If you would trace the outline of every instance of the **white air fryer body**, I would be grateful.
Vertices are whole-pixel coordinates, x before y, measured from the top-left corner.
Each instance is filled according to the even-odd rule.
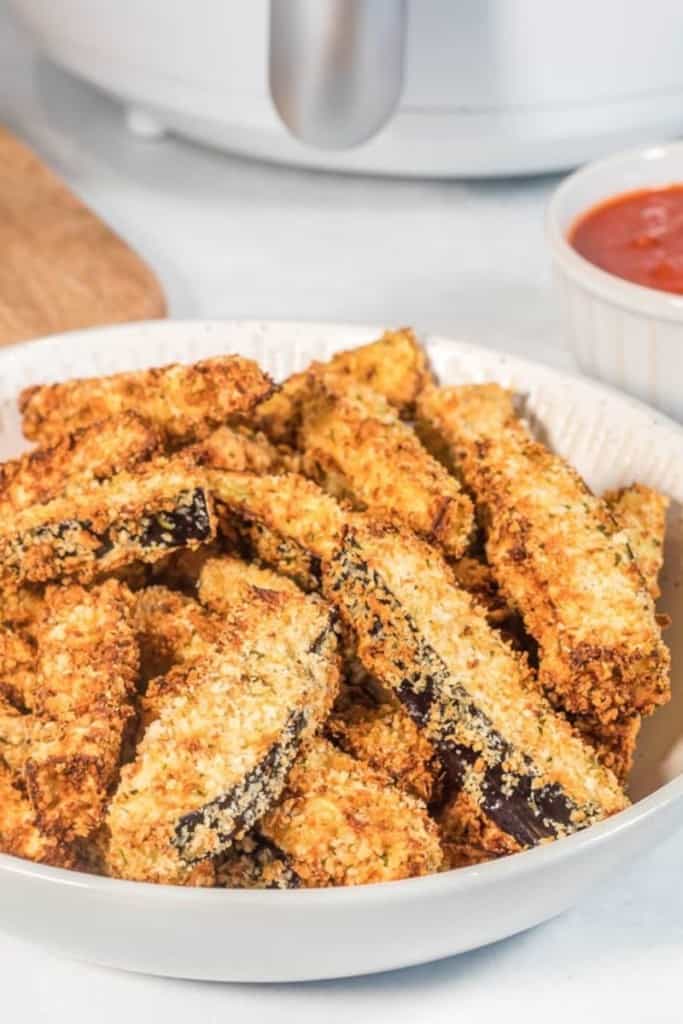
[[[562,169],[630,144],[664,139],[683,132],[683,5],[677,0],[575,0],[570,4],[549,0],[407,0],[402,85],[396,106],[386,122],[368,141],[344,150],[301,143],[287,130],[272,100],[269,82],[270,0],[58,0],[9,0],[42,49],[58,63],[121,98],[132,111],[152,116],[149,122],[231,151],[288,163],[335,170],[432,177],[509,175]]]

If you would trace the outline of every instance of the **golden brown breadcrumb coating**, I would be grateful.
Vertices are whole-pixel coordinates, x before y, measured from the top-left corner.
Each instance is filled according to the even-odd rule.
[[[224,628],[220,618],[209,613],[195,599],[157,584],[146,588],[135,594],[133,624],[140,648],[141,676],[143,682],[166,673],[175,665],[189,663],[204,655],[210,645],[216,642]]]
[[[325,364],[313,363],[313,367],[325,366],[341,377],[370,388],[381,395],[403,416],[409,416],[414,409],[416,397],[432,378],[425,352],[419,344],[411,330],[406,328],[394,331],[388,331],[377,341],[346,351],[338,352]],[[257,407],[254,420],[275,443],[294,446],[304,406],[309,396],[310,379],[306,373],[292,375],[276,394]]]
[[[64,438],[52,447],[38,448],[11,461],[0,464],[0,517],[4,517],[35,504],[44,504],[65,491],[70,484],[105,479],[147,460],[161,451],[161,436],[158,430],[133,411],[127,411],[95,424]]]
[[[251,360],[235,355],[211,358],[189,365],[175,363],[163,367],[117,374],[107,377],[69,380],[63,383],[34,386],[21,392],[19,403],[25,437],[45,445],[55,444],[65,435],[125,411],[137,412],[160,430],[169,443],[176,445],[192,442],[205,436],[232,416],[246,413],[272,393],[273,385],[267,375]]]
[[[236,840],[226,855],[216,860],[216,886],[224,888],[249,889],[272,889],[283,890],[301,888],[302,881],[293,869],[288,857],[265,837],[254,831],[240,840]]]
[[[458,483],[423,447],[412,429],[401,421],[384,398],[368,389],[336,379],[332,374],[311,374],[312,397],[305,405],[298,443],[304,451],[303,470],[335,497],[350,500],[357,509],[370,511],[376,516],[404,523],[427,540],[438,545],[453,558],[461,557],[471,542],[473,530],[473,508],[469,497],[462,492]]]
[[[262,568],[242,560],[225,555],[207,560],[200,573],[198,584],[198,596],[201,603],[215,612],[222,613],[231,612],[235,606],[251,601],[260,596],[265,597],[268,592],[284,591],[296,594],[300,590],[292,580],[271,570]]]
[[[31,717],[22,713],[0,696],[0,762],[4,761],[7,766],[20,777],[23,773],[27,747],[27,729],[30,725]]]
[[[289,473],[278,476],[210,471],[206,475],[215,503],[222,533],[240,550],[247,548],[250,554],[288,576],[305,589],[315,589],[319,583],[320,561],[328,557],[339,542],[345,514],[335,500],[325,493],[314,483],[301,476]]]
[[[137,561],[154,562],[172,550],[186,546],[191,548],[213,538],[215,528],[211,501],[202,472],[180,455],[170,459],[160,459],[102,482],[94,483],[40,506],[33,506],[20,512],[8,522],[0,522],[0,583],[8,590],[26,583],[73,578],[84,583]]]
[[[132,595],[119,583],[112,580],[87,591],[77,585],[51,589],[46,596],[50,611],[39,639],[38,675],[33,704],[34,709],[24,776],[40,827],[46,832],[67,840],[90,835],[102,823],[110,787],[116,779],[125,729],[132,714],[131,704],[136,688],[139,665],[138,649],[132,624]]]
[[[402,705],[386,700],[379,702],[357,688],[348,686],[343,688],[340,698],[326,725],[326,731],[335,744],[357,759],[386,774],[401,789],[416,796],[428,804],[436,798],[439,787],[440,766],[434,749]]]
[[[469,792],[483,812],[521,845],[527,846],[576,831],[626,807],[628,802],[614,779],[539,693],[524,658],[512,650],[486,620],[485,612],[457,585],[439,552],[398,528],[370,523],[347,529],[344,544],[325,569],[325,592],[357,635],[357,653],[367,670],[398,696],[443,761],[448,787]]]
[[[277,448],[269,442],[265,434],[259,431],[253,431],[244,426],[222,426],[213,431],[209,436],[189,449],[198,464],[213,468],[238,472],[271,473],[279,471],[282,467],[282,457]]]
[[[655,600],[660,594],[658,578],[664,560],[664,545],[667,511],[670,503],[669,498],[659,492],[640,483],[635,483],[630,486],[605,493],[603,497],[608,504],[617,522],[626,532],[629,545],[639,567],[646,584]]]
[[[661,640],[650,593],[633,558],[624,532],[618,529],[606,503],[595,497],[572,467],[532,438],[514,412],[510,395],[496,384],[431,389],[418,399],[418,420],[446,441],[485,519],[487,558],[509,602],[521,612],[527,630],[539,644],[539,683],[568,710],[606,722],[638,713],[649,713],[669,699],[669,654]]]
[[[0,760],[0,852],[38,862],[60,867],[74,867],[75,858],[72,849],[56,837],[43,834],[38,826],[31,803],[23,792],[14,773]]]
[[[464,790],[460,790],[444,804],[437,816],[444,858],[444,866],[450,869],[474,865],[514,853],[518,852],[523,848],[509,834],[494,823],[489,816],[484,814],[472,795]]]
[[[387,777],[339,750],[323,739],[314,739],[303,748],[289,775],[283,796],[260,823],[259,831],[285,853],[294,872],[307,887],[363,884],[401,879],[438,871],[443,860],[437,830],[420,800],[387,783]]]
[[[184,685],[175,684],[139,745],[134,763],[125,766],[108,814],[110,842],[107,858],[108,872],[121,878],[183,884],[194,862],[227,850],[235,837],[243,837],[279,796],[301,743],[317,729],[331,708],[338,686],[338,663],[333,625],[329,608],[317,598],[279,592],[277,602],[256,610],[248,622],[246,609],[239,639],[227,632],[209,655],[187,667]]]
[[[0,699],[4,698],[19,707],[30,708],[33,702],[33,692],[35,684],[35,651],[30,642],[16,631],[4,626],[0,626]]]

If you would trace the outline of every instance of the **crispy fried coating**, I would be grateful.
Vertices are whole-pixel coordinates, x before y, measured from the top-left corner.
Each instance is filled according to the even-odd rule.
[[[608,492],[603,497],[608,504],[617,522],[626,532],[629,545],[647,585],[654,599],[658,598],[660,593],[658,578],[664,559],[664,542],[666,527],[666,516],[670,502],[668,497],[653,489],[639,483],[635,483],[628,487]]]
[[[443,861],[436,827],[427,814],[425,806],[416,798],[387,783],[387,777],[318,738],[306,745],[291,770],[283,796],[274,808],[266,814],[259,827],[260,832],[286,854],[295,873],[307,887],[363,884],[400,879],[437,871]]]
[[[248,553],[293,579],[305,590],[315,589],[319,585],[320,562],[329,556],[338,543],[345,518],[344,512],[334,499],[327,495],[313,482],[295,474],[257,476],[245,473],[229,473],[216,470],[207,472],[209,487],[216,503],[221,529],[228,539],[240,550],[247,549]]]
[[[345,687],[326,726],[326,732],[335,744],[355,758],[384,773],[401,789],[430,804],[438,795],[440,770],[437,756],[432,746],[402,705],[386,700],[380,702],[355,687]]]
[[[207,649],[220,638],[223,627],[220,618],[207,612],[195,599],[161,586],[150,586],[138,592],[135,597],[133,624],[140,648],[140,674],[143,682],[166,673],[175,665],[190,663],[207,653]]]
[[[27,747],[27,729],[30,725],[30,716],[23,714],[0,696],[0,762],[3,761],[19,778],[23,773]]]
[[[495,384],[429,390],[418,401],[418,421],[445,439],[485,518],[488,560],[506,597],[521,613],[527,630],[539,645],[541,685],[566,709],[607,723],[637,713],[647,714],[669,699],[669,657],[656,622],[653,602],[630,550],[624,531],[619,531],[606,503],[592,495],[583,481],[565,461],[534,440],[514,413],[510,395]]]
[[[190,451],[198,464],[216,469],[240,472],[250,472],[264,474],[278,472],[282,467],[282,457],[279,451],[262,432],[251,430],[245,426],[223,426],[218,428],[202,441],[192,446]]]
[[[125,728],[132,714],[131,704],[136,688],[139,665],[138,649],[132,623],[132,597],[122,585],[112,580],[88,591],[76,585],[51,589],[46,598],[51,609],[39,641],[38,677],[25,771],[28,792],[42,830],[68,841],[89,835],[101,825],[110,788],[117,776]]]
[[[668,498],[654,490],[637,483],[629,487],[606,493],[604,497],[611,509],[619,525],[626,531],[628,542],[650,592],[655,600],[659,595],[658,577],[664,558],[664,544]],[[631,771],[641,724],[641,716],[636,714],[610,722],[595,721],[592,716],[573,716],[573,724],[582,737],[596,752],[600,760],[611,769],[624,785]]]
[[[425,351],[420,346],[411,330],[405,329],[388,331],[377,341],[349,350],[336,353],[329,362],[323,365],[350,382],[365,385],[381,395],[403,416],[411,415],[418,394],[432,379]],[[274,442],[294,446],[303,410],[310,393],[310,379],[307,373],[291,375],[277,393],[257,408],[254,421]],[[322,366],[314,362],[313,367]]]
[[[271,394],[273,386],[267,375],[251,360],[235,355],[211,358],[190,365],[172,364],[157,368],[89,379],[77,379],[55,384],[30,387],[22,392],[19,402],[25,436],[46,446],[56,443],[64,436],[125,411],[135,411],[159,429],[169,444],[180,445],[202,438],[233,415],[244,414]]]
[[[0,464],[0,519],[11,515],[15,512],[37,504],[44,504],[65,491],[70,484],[105,479],[147,460],[161,451],[161,436],[158,430],[133,411],[126,411],[65,437],[52,447],[36,449],[14,460]]]
[[[235,841],[231,849],[216,865],[216,886],[224,888],[253,889],[272,889],[283,890],[301,888],[302,881],[294,870],[288,857],[266,838],[255,831],[240,840]]]
[[[280,592],[278,602],[256,610],[249,621],[245,610],[242,633],[238,638],[227,632],[210,654],[187,668],[183,686],[178,679],[139,745],[134,763],[123,768],[120,785],[109,808],[108,823],[111,838],[106,860],[109,873],[126,878],[183,885],[194,862],[226,851],[234,840],[245,836],[280,794],[301,743],[317,729],[329,711],[338,687],[338,662],[331,610],[320,599]]]
[[[447,800],[437,817],[444,857],[444,866],[450,869],[474,865],[514,853],[518,852],[523,848],[508,833],[494,823],[491,818],[484,814],[471,794],[464,790],[460,790],[451,799]]]
[[[43,588],[38,586],[25,586],[14,590],[5,592],[0,601],[0,622],[11,629],[20,632],[29,639],[33,639],[37,628],[41,620],[44,611]]]
[[[198,596],[201,603],[214,612],[225,614],[230,613],[237,607],[258,599],[268,600],[268,593],[282,591],[295,594],[299,593],[299,589],[292,580],[277,573],[226,555],[207,560],[200,573],[198,584]]]
[[[298,443],[304,449],[304,471],[335,497],[348,499],[360,510],[368,509],[378,517],[403,522],[427,540],[438,545],[453,558],[461,557],[469,545],[473,531],[473,508],[469,497],[463,493],[457,480],[425,450],[412,429],[401,421],[383,397],[366,388],[340,381],[331,375],[312,374],[312,397],[305,405]]]
[[[0,700],[4,698],[19,707],[32,708],[35,683],[35,650],[28,640],[14,630],[0,625]]]
[[[404,530],[370,523],[363,527],[347,528],[344,544],[325,569],[325,592],[357,635],[357,653],[367,670],[397,695],[442,759],[449,788],[468,791],[484,814],[523,847],[574,832],[626,807],[628,802],[611,773],[602,767],[565,720],[556,715],[539,692],[524,658],[512,650],[488,623],[483,610],[457,585],[439,553]]]
[[[0,852],[38,862],[60,867],[75,867],[75,858],[72,850],[57,838],[43,834],[39,829],[31,804],[21,789],[13,772],[0,760]]]
[[[26,583],[73,578],[84,583],[137,561],[154,562],[174,549],[197,546],[213,537],[215,529],[212,505],[202,473],[181,456],[170,459],[159,459],[135,470],[86,487],[41,506],[34,506],[19,513],[10,521],[0,523],[0,581],[6,590]]]

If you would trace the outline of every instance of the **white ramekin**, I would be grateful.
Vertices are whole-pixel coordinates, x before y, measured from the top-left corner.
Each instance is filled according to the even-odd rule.
[[[683,297],[633,284],[597,268],[574,250],[567,240],[567,234],[576,217],[600,201],[626,191],[683,182],[683,142],[633,150],[590,164],[564,180],[554,194],[548,207],[546,225],[556,278],[561,294],[569,337],[580,367],[586,373],[609,383],[663,410],[678,420],[683,420]]]

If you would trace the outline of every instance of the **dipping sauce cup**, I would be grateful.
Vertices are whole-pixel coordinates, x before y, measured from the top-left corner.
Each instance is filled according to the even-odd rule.
[[[592,163],[565,179],[553,195],[547,211],[546,228],[570,342],[582,370],[653,405],[683,422],[683,142],[631,151]]]

